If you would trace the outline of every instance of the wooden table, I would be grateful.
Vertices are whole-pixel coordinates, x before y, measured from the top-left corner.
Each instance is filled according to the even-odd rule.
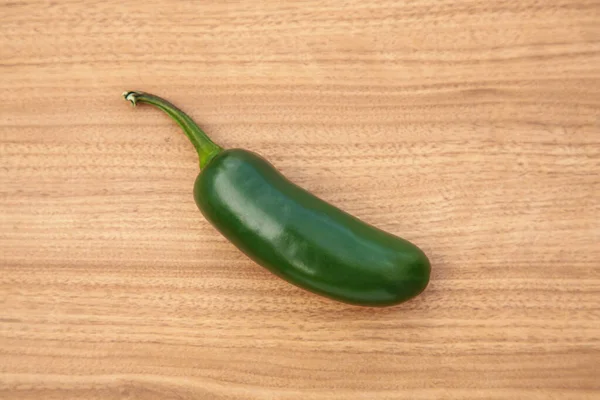
[[[600,4],[597,0],[309,1],[300,2],[34,1],[0,2],[0,399],[342,399],[598,399],[600,382]],[[429,254],[433,265],[432,281],[424,294],[398,307],[374,310],[335,303],[292,287],[247,259],[202,218],[190,194],[198,168],[195,152],[179,128],[163,114],[148,107],[132,108],[119,96],[131,88],[163,95],[188,111],[221,146],[249,148],[264,155],[290,179],[363,220],[415,242]]]

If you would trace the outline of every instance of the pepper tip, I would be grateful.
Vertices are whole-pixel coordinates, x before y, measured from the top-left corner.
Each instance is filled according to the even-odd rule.
[[[132,103],[132,106],[136,106],[137,96],[139,93],[132,91],[125,91],[127,92],[123,92],[122,95],[125,99],[126,100]]]

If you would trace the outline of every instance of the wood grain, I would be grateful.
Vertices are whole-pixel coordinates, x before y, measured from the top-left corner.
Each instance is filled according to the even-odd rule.
[[[600,2],[596,0],[245,1],[0,1],[0,399],[487,399],[593,399],[600,393]],[[198,170],[195,152],[175,124],[150,107],[131,108],[120,97],[122,90],[144,90],[165,96],[189,112],[220,145],[257,150],[296,182],[364,220],[414,241],[431,256],[433,279],[424,295],[395,308],[373,310],[333,303],[288,285],[246,259],[204,220],[192,200],[191,189]]]

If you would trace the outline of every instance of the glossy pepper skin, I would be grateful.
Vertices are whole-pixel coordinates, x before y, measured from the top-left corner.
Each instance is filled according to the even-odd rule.
[[[123,95],[135,105],[138,101],[149,103],[162,109],[179,123],[195,145],[200,157],[201,170],[196,179],[194,187],[194,200],[205,218],[224,236],[251,259],[287,281],[314,293],[349,304],[378,307],[400,304],[420,294],[428,284],[430,276],[430,263],[426,255],[414,244],[362,221],[317,197],[288,180],[271,164],[258,154],[242,149],[223,149],[213,143],[187,115],[167,101],[156,96],[139,92],[128,92]]]

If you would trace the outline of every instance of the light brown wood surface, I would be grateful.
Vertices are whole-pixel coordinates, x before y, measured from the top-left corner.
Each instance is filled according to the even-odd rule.
[[[600,1],[591,0],[246,1],[64,1],[44,2],[0,1],[0,399],[304,399],[598,399],[600,387]],[[374,310],[335,303],[290,286],[247,259],[204,220],[190,195],[198,168],[194,150],[177,126],[159,111],[143,106],[133,109],[120,96],[124,89],[156,92],[184,108],[221,146],[249,148],[264,155],[292,180],[360,218],[415,242],[429,254],[434,269],[427,292],[402,306]]]

